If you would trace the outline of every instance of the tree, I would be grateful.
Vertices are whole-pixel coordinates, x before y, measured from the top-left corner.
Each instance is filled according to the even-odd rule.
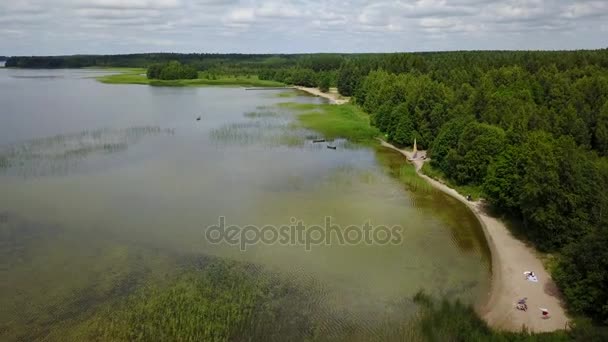
[[[431,158],[431,162],[433,166],[438,168],[445,173],[448,173],[448,166],[446,160],[449,151],[453,149],[457,148],[460,135],[469,122],[473,121],[473,117],[462,117],[453,119],[442,126],[442,127],[430,148],[429,155]]]
[[[594,142],[593,144],[596,150],[597,149],[599,153],[605,156],[608,156],[608,101],[606,101],[601,110],[598,116],[596,125],[594,133]]]
[[[522,152],[520,148],[516,146],[508,146],[499,156],[495,158],[488,168],[488,171],[483,184],[483,191],[487,199],[494,207],[518,216],[520,216],[519,206],[520,194],[520,190],[522,186],[522,178],[524,173],[522,156]]]
[[[575,312],[587,314],[603,324],[608,324],[608,277],[608,233],[605,229],[586,236],[580,240],[569,245],[565,248],[560,258],[553,276],[560,287],[571,309]]]
[[[321,91],[324,92],[329,92],[331,85],[331,78],[329,74],[327,73],[325,73],[321,75],[318,86]]]
[[[483,183],[488,168],[494,157],[501,153],[505,147],[506,139],[505,133],[501,128],[485,124],[481,124],[476,122],[470,122],[465,127],[459,138],[457,149],[450,154],[446,161],[449,164],[448,169],[453,173],[447,174],[460,184],[468,184],[479,185]]]

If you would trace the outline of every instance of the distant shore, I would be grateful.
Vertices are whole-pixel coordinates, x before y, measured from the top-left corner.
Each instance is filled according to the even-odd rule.
[[[381,140],[381,145],[399,152],[415,165],[417,173],[434,187],[455,198],[462,202],[475,214],[483,228],[485,236],[491,251],[492,265],[492,272],[491,289],[486,303],[478,310],[483,319],[492,327],[497,329],[518,332],[525,326],[532,332],[547,332],[566,329],[569,320],[562,305],[557,287],[533,249],[513,236],[504,223],[497,219],[488,215],[480,201],[469,201],[455,190],[440,182],[427,176],[421,172],[422,166],[426,160],[414,157],[412,152],[398,148],[391,144]],[[524,312],[514,308],[517,300],[527,296],[528,310]],[[538,283],[527,281],[523,275],[524,271],[534,271],[539,279]],[[551,317],[543,320],[539,308],[547,308]]]

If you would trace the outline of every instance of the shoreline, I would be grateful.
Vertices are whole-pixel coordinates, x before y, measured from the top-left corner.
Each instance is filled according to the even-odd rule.
[[[483,319],[491,327],[501,330],[517,332],[525,326],[530,332],[548,332],[567,329],[568,319],[561,301],[558,289],[533,249],[513,236],[504,223],[498,219],[488,215],[480,201],[473,202],[469,201],[455,190],[421,172],[424,161],[420,159],[412,159],[412,153],[396,147],[380,138],[381,146],[397,151],[406,157],[415,167],[417,174],[437,189],[457,199],[468,207],[474,213],[481,225],[491,252],[491,280],[490,291],[486,300],[477,311]],[[524,312],[516,309],[515,304],[517,300],[524,297],[528,297],[528,310]],[[535,283],[525,280],[523,272],[533,270],[539,278],[539,282]],[[547,319],[541,318],[540,308],[545,308],[549,310],[551,318]]]
[[[329,92],[325,93],[321,91],[317,88],[298,86],[293,86],[293,88],[310,94],[316,96],[324,98],[329,100],[330,104],[340,105],[348,103],[350,100],[350,98],[342,97],[333,87]]]

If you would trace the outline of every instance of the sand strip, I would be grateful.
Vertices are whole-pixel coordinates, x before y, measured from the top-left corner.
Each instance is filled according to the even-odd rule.
[[[478,309],[480,315],[491,327],[502,330],[513,331],[518,331],[525,327],[534,332],[545,332],[565,329],[569,320],[566,314],[556,286],[533,249],[513,236],[503,222],[487,214],[480,202],[469,201],[455,190],[425,175],[420,171],[425,160],[419,159],[412,160],[412,152],[398,148],[386,142],[381,140],[382,145],[402,153],[415,165],[417,173],[434,187],[459,200],[470,208],[477,217],[482,226],[491,251],[492,259],[492,274],[491,287],[487,302]],[[522,311],[515,309],[516,300],[527,296],[528,311]],[[538,283],[527,281],[523,275],[524,271],[533,271],[539,279]],[[549,310],[550,318],[542,319],[540,308],[545,308]]]
[[[294,88],[308,93],[312,95],[321,97],[325,98],[329,100],[331,104],[341,105],[349,102],[351,98],[344,97],[339,94],[335,88],[333,88],[327,93],[322,92],[318,88],[314,88],[298,86],[294,86]]]

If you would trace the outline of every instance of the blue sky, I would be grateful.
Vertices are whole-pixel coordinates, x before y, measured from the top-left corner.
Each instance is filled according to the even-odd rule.
[[[123,53],[160,51],[183,52],[297,53],[302,52],[378,52],[487,49],[571,49],[608,47],[608,0],[403,0],[399,1],[341,0],[304,1],[300,0],[30,0],[0,0],[0,55],[37,55],[95,53]]]

